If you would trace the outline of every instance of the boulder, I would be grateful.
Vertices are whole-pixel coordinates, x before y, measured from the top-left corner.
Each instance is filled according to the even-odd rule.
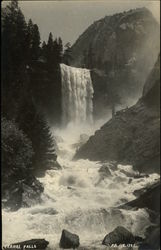
[[[68,232],[70,231],[64,230],[63,229],[59,245],[60,247],[65,249],[72,248],[74,249],[78,247],[80,243],[79,242],[79,236],[75,234]]]
[[[128,231],[128,230],[121,226],[116,227],[113,231],[106,235],[104,239],[103,240],[102,244],[104,245],[111,246],[113,244],[119,245],[122,244],[134,244],[135,242],[135,238],[132,233]]]
[[[32,249],[42,250],[46,249],[47,245],[48,247],[49,242],[44,239],[33,239],[25,241],[12,244],[9,245],[9,247],[5,247],[2,249],[7,250],[24,250],[22,249],[34,250]]]

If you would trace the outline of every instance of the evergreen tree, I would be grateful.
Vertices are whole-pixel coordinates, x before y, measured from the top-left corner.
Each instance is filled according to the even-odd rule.
[[[13,118],[17,111],[19,99],[22,87],[23,81],[23,72],[25,71],[26,63],[26,37],[27,27],[24,16],[18,6],[18,1],[12,0],[10,4],[3,10],[2,36],[2,69],[1,67],[2,73],[2,88],[3,92],[2,107],[2,112],[10,118]]]
[[[58,62],[61,63],[62,62],[63,52],[63,43],[61,38],[59,36],[58,41],[58,56],[59,54],[58,58]]]
[[[32,58],[33,60],[37,60],[39,58],[40,54],[40,35],[38,27],[35,23],[33,26],[32,46],[32,56],[33,54]]]
[[[45,41],[43,41],[41,48],[41,54],[45,62],[47,59],[47,45]]]
[[[51,32],[50,31],[49,36],[46,48],[46,56],[47,62],[49,69],[52,68],[53,65],[55,60],[54,55],[54,45],[53,36]]]
[[[2,41],[2,83],[3,97],[2,95],[3,112],[5,116],[11,119],[15,119],[20,128],[28,137],[32,142],[33,149],[35,153],[32,160],[32,164],[34,168],[41,166],[47,168],[50,161],[56,159],[53,149],[53,141],[48,127],[44,120],[44,118],[40,112],[38,112],[38,100],[41,100],[42,105],[52,97],[48,95],[48,100],[44,94],[48,93],[45,88],[53,84],[53,79],[50,75],[45,68],[47,65],[41,64],[39,60],[40,52],[40,36],[38,26],[31,21],[30,19],[27,25],[25,19],[18,5],[17,1],[12,0],[10,4],[3,10]]]
[[[40,35],[38,27],[35,23],[34,25],[31,19],[29,19],[27,27],[27,34],[26,39],[28,52],[27,59],[28,57],[28,62],[29,64],[36,61],[36,59],[37,61],[40,55]]]
[[[66,65],[70,65],[70,64],[72,60],[72,54],[71,45],[69,42],[65,45],[65,49],[63,57],[63,61]]]
[[[24,100],[24,102],[20,109],[20,113],[18,118],[17,119],[20,128],[20,130],[21,128],[31,141],[32,143],[34,153],[32,161],[33,169],[34,173],[39,173],[40,170],[44,170],[49,168],[51,163],[56,160],[56,158],[52,136],[43,116],[39,110],[38,112],[36,105],[32,99],[30,100]]]
[[[58,39],[56,38],[53,43],[54,49],[54,63],[56,67],[59,63],[63,62],[62,61],[63,47],[61,38],[59,37]]]

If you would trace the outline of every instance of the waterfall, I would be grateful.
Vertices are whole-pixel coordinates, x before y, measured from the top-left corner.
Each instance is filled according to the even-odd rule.
[[[63,125],[67,125],[69,123],[78,123],[76,124],[85,123],[92,123],[93,119],[93,102],[92,102],[94,90],[93,89],[90,73],[90,70],[83,68],[77,68],[65,65],[66,64],[60,64],[61,70],[62,92],[62,121]]]

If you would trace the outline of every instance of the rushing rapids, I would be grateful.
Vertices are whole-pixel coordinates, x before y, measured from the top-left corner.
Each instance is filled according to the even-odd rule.
[[[150,224],[149,216],[146,210],[142,209],[131,211],[117,208],[120,205],[135,198],[133,191],[154,182],[160,177],[156,174],[152,174],[148,177],[138,178],[129,178],[129,174],[135,173],[131,166],[124,166],[118,165],[115,171],[109,164],[109,169],[111,173],[110,177],[101,178],[99,170],[101,166],[101,162],[92,162],[87,160],[71,161],[75,150],[74,143],[79,141],[79,132],[69,127],[64,130],[56,131],[59,150],[58,160],[63,169],[61,170],[47,170],[45,177],[38,179],[43,183],[44,187],[43,202],[33,207],[27,208],[22,208],[15,212],[3,211],[3,244],[6,245],[16,242],[36,238],[44,238],[50,242],[50,250],[59,250],[59,242],[62,229],[66,229],[79,235],[81,246],[91,246],[101,248],[101,242],[106,234],[113,230],[117,226],[121,225],[125,227],[135,234],[144,237],[146,227]],[[132,180],[129,186],[129,179],[133,179]],[[85,133],[81,127],[81,132]],[[94,132],[89,130],[90,134]],[[127,170],[122,172],[122,169]]]
[[[92,100],[93,96],[93,88],[89,69],[71,67],[64,64],[60,64],[61,69],[61,73],[62,91],[62,125],[66,125],[71,122],[74,123],[83,123],[88,122],[92,123],[93,119],[93,104]]]

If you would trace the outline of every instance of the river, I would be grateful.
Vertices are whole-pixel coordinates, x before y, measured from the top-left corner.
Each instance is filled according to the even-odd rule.
[[[122,225],[136,235],[144,237],[146,227],[150,225],[149,216],[145,209],[140,209],[131,211],[117,208],[120,205],[135,198],[133,191],[141,188],[156,181],[159,177],[157,174],[152,174],[146,177],[140,178],[132,178],[128,176],[135,174],[131,166],[126,166],[118,165],[115,170],[113,164],[105,163],[109,166],[110,176],[106,177],[102,176],[98,170],[102,167],[102,162],[94,162],[87,160],[72,161],[76,148],[75,143],[79,142],[80,134],[86,133],[90,134],[94,133],[95,128],[90,127],[80,128],[70,126],[63,130],[53,129],[56,136],[59,150],[58,161],[62,167],[62,170],[48,170],[43,178],[39,178],[40,182],[44,185],[44,192],[42,196],[43,203],[29,208],[22,208],[14,212],[10,212],[6,210],[2,210],[3,221],[2,225],[3,229],[2,239],[4,245],[34,238],[44,238],[50,242],[49,247],[53,250],[59,249],[59,242],[62,230],[66,229],[73,233],[79,234],[80,240],[80,244],[83,246],[99,246],[101,250],[101,243],[105,235],[111,231],[117,226]]]

